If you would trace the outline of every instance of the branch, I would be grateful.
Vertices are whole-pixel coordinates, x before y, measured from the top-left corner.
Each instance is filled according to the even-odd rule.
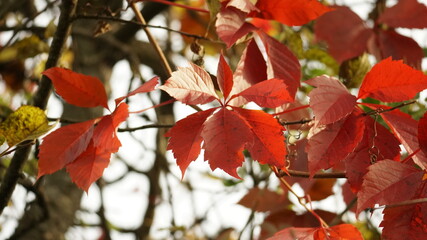
[[[344,172],[324,172],[322,173],[318,173],[314,174],[312,178],[346,178],[346,173]],[[290,176],[295,177],[310,178],[310,173],[308,172],[293,170],[288,169],[289,176],[287,173],[286,173],[282,171],[279,171],[279,176],[282,177]]]
[[[150,125],[144,125],[139,127],[131,128],[120,128],[119,127],[118,132],[131,132],[144,129],[153,128],[171,128],[175,125],[170,124],[166,125],[158,124],[152,124]]]
[[[74,13],[77,1],[78,0],[63,0],[61,7],[61,14],[59,18],[58,27],[56,32],[53,38],[51,47],[49,52],[49,56],[46,63],[46,69],[56,66],[70,29],[71,17]],[[25,142],[17,146],[17,150],[12,158],[11,163],[3,179],[0,189],[0,216],[7,205],[9,201],[17,183],[21,169],[30,154],[31,146],[23,146]],[[47,102],[52,90],[52,83],[47,77],[43,75],[38,90],[33,99],[33,105],[42,109],[46,109]]]
[[[204,40],[213,41],[211,40],[206,37],[189,33],[177,30],[172,29],[164,26],[145,24],[143,24],[139,22],[131,20],[127,20],[108,16],[88,15],[77,15],[73,18],[73,22],[75,20],[87,19],[98,20],[100,20],[123,23],[128,24],[132,24],[137,25],[141,27],[152,28],[162,29],[170,32],[174,32],[182,35],[196,39],[200,39]]]
[[[381,109],[381,108],[364,113],[363,115],[371,115],[380,114],[386,112],[392,111],[399,108],[412,104],[416,102],[416,100],[412,100],[412,101],[400,104],[394,107],[387,109]],[[364,105],[363,103],[360,104]],[[368,105],[367,107],[369,107]]]

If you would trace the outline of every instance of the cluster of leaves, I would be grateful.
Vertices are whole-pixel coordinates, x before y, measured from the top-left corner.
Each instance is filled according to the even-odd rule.
[[[254,4],[248,0],[221,1],[215,24],[217,34],[229,48],[240,39],[244,39],[245,48],[234,73],[221,53],[219,61],[216,80],[200,67],[191,63],[189,67],[178,68],[160,89],[165,91],[177,100],[188,105],[206,104],[216,100],[219,106],[192,114],[181,120],[165,135],[170,138],[168,148],[172,151],[183,176],[190,163],[198,157],[203,149],[205,159],[213,170],[219,168],[235,178],[240,178],[236,170],[244,161],[243,150],[247,149],[252,159],[289,174],[287,162],[292,154],[285,137],[286,129],[279,123],[289,121],[289,105],[294,104],[296,111],[310,106],[315,118],[306,129],[310,132],[307,138],[296,142],[295,146],[301,154],[291,162],[291,166],[302,166],[312,177],[321,170],[344,170],[351,190],[358,198],[356,214],[375,205],[390,205],[384,210],[383,236],[388,239],[397,239],[401,236],[409,236],[413,239],[421,239],[426,235],[427,203],[416,201],[427,197],[427,115],[417,122],[408,114],[384,104],[410,100],[427,87],[427,76],[397,59],[405,59],[408,64],[419,68],[422,55],[413,40],[397,34],[394,29],[383,28],[384,24],[390,27],[424,28],[423,24],[406,20],[412,8],[418,14],[425,15],[425,6],[413,0],[400,1],[398,5],[388,9],[378,18],[374,29],[367,28],[362,20],[347,8],[336,6],[329,8],[313,0],[259,0]],[[115,110],[103,117],[61,127],[47,136],[40,147],[38,177],[66,168],[73,182],[86,191],[92,183],[101,177],[104,169],[108,166],[111,154],[117,152],[121,145],[116,133],[119,125],[129,117],[128,105],[122,101],[129,96],[154,90],[158,78],[154,78],[125,96],[115,100]],[[365,75],[357,96],[352,95],[344,84],[334,77],[321,76],[305,81],[306,85],[315,87],[308,95],[310,102],[309,106],[302,106],[295,97],[301,85],[301,66],[296,56],[283,44],[267,34],[249,18],[277,21],[289,26],[303,25],[319,17],[315,29],[318,38],[327,41],[331,55],[340,62],[359,55],[367,50],[381,60]],[[42,73],[52,80],[58,94],[68,103],[82,107],[103,107],[108,110],[107,97],[102,83],[96,78],[79,74],[63,68],[51,68]],[[315,214],[316,225],[308,227],[288,227],[276,233],[271,239],[363,239],[355,226],[344,224],[329,227],[319,214]],[[242,108],[250,101],[264,108],[276,108],[276,114],[270,114],[265,111]],[[280,201],[265,207],[262,211],[272,211],[271,207],[284,203]],[[6,139],[9,144],[16,144],[28,137],[18,139]],[[400,145],[404,147],[408,155],[402,157]],[[366,103],[374,98],[383,104]],[[250,207],[243,199],[241,205]],[[380,117],[384,120],[385,125],[380,124]],[[399,7],[406,10],[396,13]],[[306,116],[297,112],[302,119]]]

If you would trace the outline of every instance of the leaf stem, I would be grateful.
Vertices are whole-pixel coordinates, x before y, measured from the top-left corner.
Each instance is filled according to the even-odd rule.
[[[290,192],[296,197],[297,197],[299,203],[309,212],[316,218],[317,218],[320,223],[322,227],[329,228],[329,225],[315,212],[310,208],[308,207],[306,201],[305,203],[306,198],[305,197],[301,197],[295,192],[287,181],[282,177],[277,168],[278,167],[272,166],[270,164],[270,167],[277,177],[278,177],[282,184],[284,184],[289,191]]]

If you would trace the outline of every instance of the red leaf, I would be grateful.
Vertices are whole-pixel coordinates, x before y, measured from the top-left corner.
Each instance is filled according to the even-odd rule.
[[[423,154],[427,155],[427,111],[419,121],[418,126],[418,140],[420,147],[420,149],[425,153]]]
[[[220,108],[220,110],[212,115],[205,123],[201,135],[204,140],[203,148],[205,149],[205,160],[208,161],[212,170],[219,168],[236,178],[240,178],[237,173],[237,167],[240,167],[244,160],[242,152],[245,144],[252,141],[252,134],[250,130],[250,127],[246,121],[238,114],[225,108]]]
[[[391,27],[396,28],[418,28],[422,29],[423,28],[427,28],[427,9],[426,5],[420,3],[416,0],[400,0],[397,4],[390,8],[385,9],[385,10],[379,18],[378,21],[380,23],[384,23]]]
[[[201,136],[203,125],[206,120],[213,112],[215,108],[204,111],[195,113],[177,122],[165,135],[166,137],[170,137],[167,149],[172,151],[177,163],[181,170],[183,177],[188,166],[192,161],[196,160],[200,153],[201,145],[203,139]]]
[[[360,88],[358,98],[362,98],[371,97],[384,102],[396,102],[408,100],[414,97],[419,92],[427,88],[427,76],[420,71],[414,69],[405,64],[401,61],[394,61],[390,58],[387,58],[374,66],[371,70],[365,77]]]
[[[422,182],[424,172],[416,169],[412,166],[390,160],[383,160],[369,167],[369,172],[365,175],[361,190],[358,193],[357,215],[364,209],[370,207],[374,207],[375,204],[383,205],[397,203],[402,201],[411,199]]]
[[[231,47],[235,42],[250,32],[256,30],[256,27],[249,23],[245,22],[247,15],[248,14],[234,7],[226,7],[222,6],[220,11],[217,15],[217,19],[215,24],[217,33],[220,38],[227,46],[227,48]]]
[[[421,69],[421,62],[424,55],[423,51],[416,41],[411,38],[399,34],[393,30],[382,30],[378,31],[377,35],[369,41],[368,46],[369,52],[375,56],[379,60],[384,59],[391,56],[394,59],[401,59],[407,64],[417,69]]]
[[[46,174],[50,174],[59,170],[75,160],[80,154],[86,150],[93,135],[93,127],[96,120],[90,120],[83,122],[64,126],[51,133],[44,138],[40,148],[38,166],[39,170],[37,179],[38,178]]]
[[[347,7],[337,6],[333,6],[335,10],[327,13],[317,19],[315,25],[315,34],[317,39],[325,41],[328,45],[330,54],[339,62],[361,55],[366,49],[368,40],[374,32],[366,26],[364,22],[360,17]]]
[[[229,66],[225,60],[222,54],[221,53],[220,58],[217,73],[217,78],[218,84],[224,96],[224,99],[228,99],[229,94],[233,87],[233,73]]]
[[[402,235],[408,239],[415,240],[424,240],[427,233],[427,226],[426,222],[427,216],[427,203],[421,203],[415,204],[406,205],[395,207],[386,207],[383,212],[384,218],[379,227],[384,227],[382,233],[384,239],[395,240],[400,240]],[[417,196],[414,197],[414,199],[424,198],[427,197],[427,183],[425,180],[419,188]]]
[[[362,234],[358,231],[356,227],[350,224],[342,224],[327,228],[320,228],[322,227],[314,228],[297,228],[293,227],[287,228],[277,233],[272,237],[267,239],[270,240],[295,239],[298,240],[317,240],[334,239],[363,240]]]
[[[102,150],[103,147],[95,148],[92,141],[88,148],[73,162],[67,165],[66,169],[70,176],[72,181],[80,188],[87,192],[91,184],[97,180],[102,176],[104,170],[108,165],[110,161],[111,152]]]
[[[230,95],[233,95],[239,93],[252,85],[267,79],[267,68],[266,63],[255,41],[252,38],[243,52],[234,74],[234,83]],[[228,104],[235,106],[239,106],[243,105],[248,102],[240,97],[231,100]]]
[[[186,104],[192,105],[203,104],[208,103],[218,98],[212,80],[207,72],[201,68],[191,63],[191,67],[178,67],[178,70],[173,72],[171,77],[167,81],[164,85],[159,87],[161,89],[165,91],[177,100],[182,102]]]
[[[243,117],[250,126],[249,127],[252,137],[252,142],[246,145],[246,149],[250,152],[252,158],[263,164],[271,164],[281,169],[285,164],[286,151],[285,140],[283,133],[284,129],[282,125],[279,124],[277,120],[270,115],[260,110],[250,110],[239,108],[233,108],[239,115]]]
[[[237,203],[247,208],[260,212],[269,212],[274,211],[280,209],[285,209],[287,204],[289,204],[289,200],[287,198],[287,194],[279,194],[270,190],[265,188],[261,189],[256,186],[248,191],[242,199]]]
[[[117,152],[120,148],[121,144],[116,134],[117,127],[124,121],[128,118],[129,114],[128,109],[128,105],[125,103],[121,103],[115,110],[111,115],[107,115],[103,117],[96,127],[93,136],[93,143],[95,148],[99,148],[103,151],[108,151],[111,153]]]
[[[274,108],[279,106],[285,103],[292,102],[295,100],[290,94],[285,83],[281,79],[277,79],[273,78],[265,81],[260,82],[250,87],[235,96],[242,96],[248,101],[252,101],[262,107]]]
[[[328,124],[333,123],[349,115],[353,110],[356,103],[356,97],[350,94],[345,86],[337,79],[330,77],[325,76],[321,76],[305,81],[305,83],[318,87],[311,91],[309,95],[310,99],[310,105],[313,110],[315,116],[316,124]]]
[[[364,175],[368,172],[368,168],[371,164],[370,155],[371,157],[371,152],[376,154],[376,148],[379,154],[377,157],[376,161],[387,159],[400,160],[400,143],[390,131],[377,122],[374,121],[372,117],[364,117],[364,124],[365,128],[363,138],[357,147],[345,160],[346,176],[353,192],[359,192],[362,185]],[[371,149],[374,145],[375,147]]]
[[[409,115],[404,113],[399,110],[392,110],[394,111],[381,113],[381,115],[386,122],[391,128],[396,137],[397,137],[405,148],[408,153],[411,154],[418,150],[420,145],[417,137],[418,129],[418,122],[413,119]],[[427,169],[427,155],[420,151],[413,156],[414,162],[423,169]]]
[[[275,20],[289,26],[298,26],[303,25],[327,12],[333,10],[321,4],[321,3],[316,0],[257,0],[256,6],[261,12],[255,16],[266,19]]]
[[[306,149],[308,155],[309,171],[311,175],[314,175],[318,170],[332,167],[347,157],[355,149],[362,138],[363,137],[364,123],[363,117],[359,111],[355,111],[346,118],[332,124],[329,124],[323,129],[308,138],[308,143]]]
[[[108,110],[107,95],[105,91],[104,86],[100,80],[95,77],[85,75],[73,72],[72,70],[56,67],[47,70],[42,73],[49,78],[52,82],[55,88],[57,93],[66,101],[71,104],[81,107],[93,107],[102,106]]]
[[[267,73],[268,79],[275,78],[281,79],[288,85],[288,89],[292,97],[294,97],[298,88],[300,87],[301,67],[298,60],[290,50],[283,44],[279,42],[273,38],[262,32],[258,32],[259,35],[265,47],[267,56]]]
[[[153,77],[152,79],[146,82],[142,85],[125,96],[121,97],[115,99],[116,106],[123,100],[128,97],[135,95],[139,93],[143,93],[152,91],[158,83],[158,81],[159,77]]]

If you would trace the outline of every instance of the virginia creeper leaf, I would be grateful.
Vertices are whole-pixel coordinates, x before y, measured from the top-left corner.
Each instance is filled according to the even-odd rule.
[[[346,176],[353,192],[357,192],[360,191],[363,181],[364,175],[368,172],[368,168],[371,164],[371,155],[375,153],[377,162],[385,159],[400,160],[400,143],[391,132],[379,123],[374,121],[373,117],[364,117],[364,133],[363,138],[355,149],[345,160]]]
[[[271,20],[275,20],[289,26],[298,26],[303,25],[327,12],[333,10],[328,7],[323,5],[319,1],[313,0],[257,0],[256,6],[261,12],[255,16]]]
[[[178,67],[178,70],[173,72],[171,78],[168,79],[164,85],[159,87],[161,89],[165,91],[170,95],[176,99],[186,104],[192,105],[203,104],[208,103],[218,98],[211,78],[208,73],[196,65],[190,63],[192,67]]]
[[[279,124],[277,120],[270,115],[260,110],[250,110],[239,108],[233,108],[239,115],[243,117],[250,126],[251,136],[252,134],[252,144],[247,144],[246,147],[253,158],[262,164],[271,164],[281,169],[285,164],[286,149],[285,140],[283,133],[284,129],[282,125]]]
[[[128,106],[125,102],[118,105],[118,106],[112,114],[104,116],[100,121],[96,127],[94,131],[93,138],[93,144],[95,148],[99,148],[103,151],[108,151],[112,153],[116,152],[120,149],[121,144],[116,134],[117,127],[124,121],[128,118],[129,114],[128,110]]]
[[[426,156],[427,156],[427,111],[419,121],[418,126],[418,140],[420,147],[421,151],[423,151]]]
[[[289,200],[287,199],[287,195],[278,193],[270,190],[266,188],[262,188],[254,187],[247,192],[243,198],[239,200],[238,204],[258,212],[270,212],[279,209],[284,209],[287,204],[289,204]]]
[[[255,40],[251,39],[243,52],[239,62],[233,76],[234,80],[233,87],[230,93],[232,95],[239,93],[252,85],[267,79],[267,66],[261,52],[258,47]],[[233,106],[240,106],[246,104],[247,102],[244,98],[238,97],[230,100],[229,104]]]
[[[310,175],[314,175],[318,170],[330,168],[344,159],[355,149],[363,137],[364,125],[363,115],[361,115],[360,111],[355,111],[346,118],[332,124],[325,125],[325,128],[311,136],[309,136],[309,140],[306,149],[308,156],[309,169]]]
[[[110,161],[111,151],[104,151],[102,147],[95,148],[92,141],[86,150],[74,161],[70,163],[65,167],[70,176],[72,181],[80,188],[87,192],[91,184],[97,180],[102,176],[104,170],[108,165]]]
[[[423,240],[427,234],[427,226],[426,222],[427,216],[427,203],[423,203],[413,204],[404,205],[396,207],[386,207],[383,212],[384,218],[379,227],[384,227],[382,233],[384,239],[396,240],[400,240],[401,236],[404,236],[409,239],[418,240]],[[427,197],[427,183],[425,180],[418,189],[416,196],[412,199],[421,199]]]
[[[213,112],[216,109],[214,108],[208,110],[192,114],[181,120],[176,122],[175,126],[168,131],[165,135],[166,137],[170,137],[167,149],[172,151],[177,163],[181,170],[183,177],[188,166],[192,161],[196,160],[200,153],[201,145],[203,138],[201,137],[201,133],[203,129],[203,125],[206,120]]]
[[[101,106],[108,109],[108,101],[106,92],[103,84],[98,78],[77,73],[67,69],[56,67],[45,70],[42,74],[48,77],[52,82],[55,88],[57,93],[66,101],[71,104],[81,107],[94,107]]]
[[[315,116],[315,120],[317,124],[328,124],[333,123],[349,115],[353,110],[356,104],[356,97],[350,94],[345,86],[337,79],[330,77],[325,76],[321,76],[305,81],[305,83],[318,87],[311,91],[308,96],[310,97],[310,105],[313,110]]]
[[[387,58],[374,66],[371,70],[365,77],[359,91],[358,98],[362,98],[371,97],[384,102],[396,102],[408,100],[414,97],[419,92],[427,88],[427,76],[420,71],[414,69],[405,64],[400,60],[394,62],[391,58]]]
[[[364,240],[361,234],[356,227],[350,224],[341,224],[328,228],[324,228],[320,227],[314,228],[297,228],[293,227],[287,228],[278,232],[272,237],[267,239],[270,240],[292,239],[301,240],[313,240],[336,239],[361,240]]]
[[[220,38],[227,46],[227,48],[231,47],[235,42],[244,36],[252,31],[256,30],[256,27],[249,23],[245,21],[246,19],[247,13],[240,10],[232,6],[228,7],[223,5],[220,11],[217,15],[217,19],[215,24],[217,33]]]
[[[381,15],[378,20],[379,23],[384,23],[391,27],[396,28],[427,28],[427,5],[420,3],[416,0],[399,0],[397,4],[392,7],[385,9]]]
[[[224,99],[227,100],[230,93],[233,87],[233,73],[229,66],[225,60],[222,54],[220,56],[218,68],[217,73],[217,79],[220,89],[224,96]]]
[[[86,150],[93,135],[93,132],[95,120],[89,120],[84,122],[67,125],[60,128],[46,136],[40,146],[38,166],[38,178],[44,175],[56,172],[75,160],[78,156]]]
[[[158,81],[159,77],[153,77],[152,79],[146,82],[142,85],[125,96],[121,97],[115,99],[116,107],[122,101],[126,98],[137,94],[139,93],[143,93],[152,91],[158,83]]]
[[[392,29],[388,30],[383,30],[378,32],[377,35],[368,42],[368,48],[370,53],[374,55],[378,59],[384,59],[390,57],[394,59],[401,59],[407,64],[417,69],[421,69],[421,62],[424,56],[422,49],[414,39],[398,34],[395,30]]]
[[[258,32],[259,35],[265,47],[267,56],[267,75],[268,79],[275,78],[282,79],[288,86],[288,90],[293,98],[294,97],[298,88],[300,87],[301,69],[298,59],[295,56],[285,45],[279,42],[273,38],[262,32]]]
[[[336,6],[332,6],[335,10],[327,13],[318,18],[316,21],[314,29],[316,38],[324,41],[328,44],[329,52],[337,61],[342,62],[345,60],[361,55],[366,49],[368,39],[373,35],[373,31],[367,27],[362,19],[348,7]]]
[[[417,137],[418,129],[418,122],[408,115],[404,113],[399,110],[394,110],[390,112],[384,112],[380,114],[386,122],[391,128],[396,136],[400,141],[405,148],[408,153],[411,154],[418,151],[420,145]],[[413,156],[414,162],[423,169],[427,169],[427,156],[424,152],[420,151]]]
[[[369,172],[365,175],[361,190],[358,193],[357,215],[364,209],[370,207],[374,207],[375,204],[384,205],[396,203],[406,200],[412,199],[422,181],[424,172],[413,167],[413,166],[390,160],[383,160],[373,165],[368,168]]]
[[[208,161],[212,170],[219,168],[236,178],[240,178],[237,173],[237,167],[241,166],[244,159],[242,152],[246,143],[251,143],[253,138],[250,127],[246,121],[238,114],[225,108],[220,108],[218,112],[214,113],[211,117],[206,120],[201,135],[204,140],[203,148],[205,149],[205,160]]]
[[[281,79],[277,79],[273,78],[265,81],[260,82],[252,86],[236,95],[243,97],[248,101],[252,101],[256,103],[262,107],[274,108],[279,106],[285,103],[292,102],[295,100],[290,94],[285,83]]]

